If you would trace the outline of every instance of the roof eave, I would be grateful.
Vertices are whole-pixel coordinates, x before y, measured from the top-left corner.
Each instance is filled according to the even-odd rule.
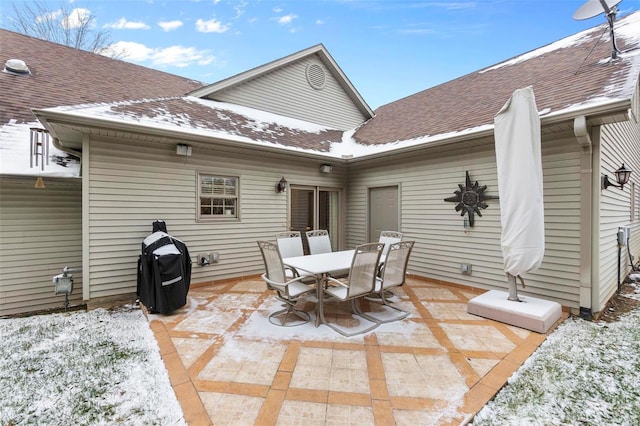
[[[288,154],[311,159],[326,161],[329,157],[333,162],[342,160],[323,153],[307,150],[291,149],[281,146],[247,142],[246,137],[227,135],[226,137],[221,135],[208,135],[186,132],[182,129],[172,129],[152,127],[147,124],[133,123],[127,123],[116,120],[111,120],[99,117],[90,117],[80,116],[63,111],[43,110],[34,109],[33,112],[52,136],[58,138],[64,143],[64,139],[58,137],[56,125],[108,130],[141,135],[171,140],[176,142],[193,143],[200,143],[204,145],[228,146],[237,149],[248,149],[280,154]]]
[[[286,153],[306,158],[321,159],[329,159],[346,163],[355,163],[385,157],[391,154],[403,154],[428,148],[436,147],[493,136],[494,128],[493,123],[480,126],[475,130],[463,131],[455,135],[444,135],[439,139],[435,137],[427,142],[405,147],[385,150],[350,158],[338,158],[327,153],[305,151],[285,148],[281,146],[255,145],[248,142],[241,137],[236,138],[188,133],[180,129],[155,128],[145,124],[129,123],[101,118],[80,116],[62,111],[44,110],[36,110],[32,111],[49,132],[55,137],[57,136],[54,124],[71,125],[92,128],[99,128],[122,131],[137,134],[177,140],[187,140],[195,142],[223,144],[236,147],[243,146],[258,148],[267,152]],[[551,125],[567,121],[572,121],[579,116],[585,116],[590,125],[599,125],[628,120],[631,103],[631,99],[616,99],[608,102],[587,105],[582,108],[570,108],[545,115],[541,117],[541,126]]]
[[[631,108],[631,99],[616,99],[609,102],[604,102],[593,105],[588,105],[583,108],[571,108],[563,110],[545,115],[540,118],[541,126],[547,126],[556,124],[567,121],[573,121],[576,117],[585,116],[589,126],[615,123],[629,120],[629,112]],[[440,140],[436,137],[428,142],[405,147],[382,151],[351,158],[346,161],[349,163],[355,163],[385,157],[391,154],[405,154],[423,149],[436,147],[494,136],[494,126],[492,123],[483,126],[479,126],[477,131],[471,130],[467,132],[463,131],[454,136],[450,136],[444,135]]]

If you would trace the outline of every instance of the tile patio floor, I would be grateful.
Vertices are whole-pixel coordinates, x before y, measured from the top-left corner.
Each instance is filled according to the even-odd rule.
[[[478,290],[439,284],[409,277],[405,286],[395,290],[395,304],[412,312],[408,318],[381,326],[368,334],[346,338],[325,326],[315,327],[313,321],[302,326],[286,328],[269,324],[267,316],[281,307],[272,291],[267,290],[259,276],[190,288],[188,305],[171,315],[148,315],[173,387],[189,425],[423,425],[464,424],[501,388],[508,378],[535,350],[547,336],[465,313],[467,300],[479,294]],[[328,317],[350,326],[356,325],[349,314],[349,304],[326,303]],[[305,302],[303,309],[313,312],[316,303]],[[377,304],[371,302],[365,310],[377,308]]]

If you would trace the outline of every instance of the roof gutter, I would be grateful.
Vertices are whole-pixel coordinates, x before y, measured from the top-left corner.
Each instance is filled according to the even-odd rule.
[[[628,97],[627,99],[618,99],[605,102],[583,108],[576,109],[568,108],[555,113],[551,113],[541,117],[541,125],[547,125],[569,120],[572,120],[577,117],[581,116],[585,116],[587,119],[602,116],[608,116],[623,113],[626,117],[625,121],[629,119],[629,111],[631,107],[631,101]]]
[[[59,150],[76,157],[81,161],[82,159],[82,153],[80,152],[64,146],[60,140],[56,137],[52,137],[52,142],[53,146]]]
[[[209,145],[213,142],[220,145],[236,148],[257,149],[278,154],[288,153],[311,159],[325,161],[329,159],[334,162],[346,162],[345,160],[325,154],[284,148],[280,146],[270,146],[262,144],[252,144],[243,137],[233,138],[212,136],[185,132],[181,130],[177,130],[151,127],[145,124],[128,123],[92,117],[85,117],[58,111],[33,109],[33,112],[43,125],[55,138],[56,134],[54,124],[66,125],[108,130],[115,130],[145,136],[149,136],[180,141],[187,143],[201,143]]]
[[[65,112],[40,109],[34,109],[33,112],[54,137],[55,131],[50,124],[57,123],[107,129],[115,129],[142,135],[210,143],[213,139],[218,143],[234,147],[245,146],[254,149],[258,147],[267,151],[281,154],[285,152],[303,157],[322,160],[329,159],[334,162],[355,163],[385,157],[391,154],[398,154],[409,153],[431,147],[435,147],[494,136],[494,127],[493,123],[480,126],[476,130],[462,131],[455,135],[443,135],[440,139],[436,137],[429,141],[410,146],[379,151],[375,153],[354,157],[344,156],[340,158],[322,153],[303,151],[293,149],[289,150],[280,146],[269,147],[264,145],[255,145],[242,138],[219,137],[188,133],[181,130],[161,129],[138,123],[128,123],[92,117],[85,117]],[[547,114],[541,117],[541,126],[574,120],[578,116],[583,116],[587,119],[624,113],[625,120],[629,119],[628,111],[631,107],[631,99],[617,100],[605,102],[583,108],[569,109],[562,110],[556,113]]]

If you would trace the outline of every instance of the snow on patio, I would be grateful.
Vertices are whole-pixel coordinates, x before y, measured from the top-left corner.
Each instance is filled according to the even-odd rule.
[[[18,318],[0,319],[0,331],[3,341],[0,352],[0,424],[160,424],[185,425],[183,414],[171,386],[155,340],[141,311],[130,306],[120,310],[99,310]],[[473,425],[516,424],[640,424],[640,318],[640,309],[636,309],[613,322],[590,322],[574,318],[566,319],[509,380],[507,385],[473,419]],[[259,319],[277,306],[270,299],[265,306],[269,309],[253,316],[233,334],[251,338],[253,345],[272,340],[274,336],[265,337]],[[389,333],[390,337],[414,340],[420,333],[417,323],[401,330],[394,324],[377,330],[381,339]],[[309,325],[310,338],[320,341],[337,337],[333,333]],[[420,424],[436,424],[444,417],[423,414]],[[631,284],[630,298],[640,300],[640,283]],[[238,355],[233,345],[225,345],[219,349]],[[190,316],[199,311],[194,305],[184,309]],[[269,333],[285,333],[283,329],[274,326]],[[301,337],[302,327],[288,332]],[[232,296],[225,294],[225,301],[232,307]],[[436,342],[426,341],[425,346],[431,347]]]

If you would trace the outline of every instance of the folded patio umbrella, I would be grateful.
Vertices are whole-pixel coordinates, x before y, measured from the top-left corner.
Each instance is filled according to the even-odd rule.
[[[518,300],[515,279],[523,274],[538,269],[543,259],[545,246],[544,225],[543,180],[541,153],[541,135],[539,115],[536,106],[533,90],[530,86],[515,91],[494,119],[495,144],[502,228],[501,245],[504,261],[504,268],[509,284],[509,300]]]

